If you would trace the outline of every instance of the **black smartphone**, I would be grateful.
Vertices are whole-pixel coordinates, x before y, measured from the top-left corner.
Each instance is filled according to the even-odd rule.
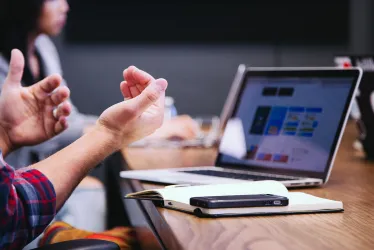
[[[254,195],[239,195],[217,196],[195,197],[190,198],[190,205],[199,207],[204,208],[228,208],[251,207],[255,207],[278,206],[287,206],[289,202],[287,197],[269,194],[258,194]]]

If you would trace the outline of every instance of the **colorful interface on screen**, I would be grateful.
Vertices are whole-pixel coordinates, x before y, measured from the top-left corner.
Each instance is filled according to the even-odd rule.
[[[233,119],[240,120],[242,128],[240,133],[244,138],[246,148],[243,155],[222,153],[221,161],[225,163],[236,163],[274,168],[302,170],[316,172],[324,172],[329,157],[331,149],[339,127],[349,95],[353,79],[349,78],[282,78],[252,77],[247,80]],[[222,140],[230,140],[231,145],[235,144],[232,136],[226,134]],[[232,128],[227,130],[232,132]]]

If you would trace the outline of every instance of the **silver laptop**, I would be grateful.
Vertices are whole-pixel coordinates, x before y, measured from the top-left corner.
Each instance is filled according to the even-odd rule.
[[[361,79],[362,72],[360,68],[341,69],[337,68],[246,68],[237,94],[234,99],[225,129],[219,145],[215,166],[208,166],[151,170],[138,170],[124,171],[120,173],[121,177],[166,184],[211,184],[266,180],[274,180],[279,181],[289,187],[312,186],[322,185],[328,181],[334,161],[347,120],[352,100]]]
[[[222,131],[226,125],[226,124],[229,119],[230,113],[231,113],[234,106],[235,102],[236,99],[245,75],[247,67],[245,64],[240,64],[237,69],[234,79],[232,83],[227,97],[220,115],[220,123],[219,130]]]

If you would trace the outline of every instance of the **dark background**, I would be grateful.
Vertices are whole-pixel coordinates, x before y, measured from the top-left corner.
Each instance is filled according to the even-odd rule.
[[[123,0],[78,0],[70,1],[71,7],[67,26],[63,34],[55,39],[61,58],[65,77],[72,91],[72,99],[82,113],[100,114],[106,107],[122,100],[119,88],[123,69],[131,65],[135,65],[158,77],[166,78],[170,84],[166,94],[174,97],[178,111],[194,116],[211,114],[219,115],[239,63],[245,63],[251,66],[333,66],[333,58],[335,54],[350,53],[373,53],[373,0],[310,1],[250,1],[240,4],[234,1],[206,4],[193,4],[183,0],[173,4],[132,2]]]
[[[92,0],[71,1],[72,10],[67,29],[67,38],[69,42],[97,43],[156,44],[202,44],[250,44],[261,43],[265,44],[304,45],[346,45],[349,41],[349,0],[329,1],[316,0],[312,1],[270,1],[266,0],[258,1],[223,1],[219,3],[193,3],[181,0],[176,3],[143,3],[139,1],[133,2],[121,0],[108,0],[104,1]]]

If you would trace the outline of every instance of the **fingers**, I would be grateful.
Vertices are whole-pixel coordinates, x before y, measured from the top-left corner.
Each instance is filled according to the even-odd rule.
[[[130,67],[126,69],[123,73],[124,79],[129,82],[130,85],[132,86],[136,84],[145,85],[146,85],[152,81],[155,80],[151,75],[146,72],[142,70],[141,70],[134,66],[130,66]]]
[[[140,95],[141,92],[140,91],[136,86],[131,86],[129,87],[132,97],[138,97],[136,96]]]
[[[124,70],[123,74],[124,80],[128,82],[129,87],[132,86],[134,86],[136,81],[133,76],[132,72],[136,69],[134,66],[130,66],[130,67]]]
[[[69,102],[65,102],[57,107],[57,109],[55,109],[53,113],[54,113],[54,117],[58,120],[61,118],[59,117],[66,117],[70,115],[72,108],[70,103]]]
[[[31,93],[39,100],[45,100],[60,84],[62,80],[61,76],[57,75],[52,75],[48,77],[47,77],[41,81],[31,86],[30,89]]]
[[[138,104],[139,111],[142,113],[150,106],[156,103],[163,94],[164,96],[167,85],[167,81],[164,79],[158,79],[154,81],[135,99],[135,102],[137,106]]]
[[[24,66],[25,62],[23,54],[18,49],[14,49],[13,51],[12,49],[8,74],[5,83],[6,86],[21,86],[21,82],[23,74]]]
[[[134,66],[130,66],[130,67],[125,70],[124,70],[123,74],[128,91],[126,89],[126,95],[124,90],[122,91],[125,97],[129,98],[133,98],[138,96],[147,86],[151,81],[155,80],[151,75],[144,71],[139,69]]]
[[[145,85],[139,85],[131,86],[130,82],[124,81],[122,83],[121,81],[120,88],[122,93],[126,100],[128,98],[133,98],[139,95],[146,87]]]
[[[56,123],[54,129],[54,131],[56,135],[59,134],[68,128],[68,124],[67,119],[65,116],[61,116],[63,117],[60,117],[58,121]]]
[[[126,81],[122,81],[124,82],[121,82],[120,87],[122,93],[125,99],[131,98],[134,96],[132,96],[129,88]]]
[[[68,99],[70,95],[70,90],[65,86],[63,86],[59,88],[54,92],[50,95],[50,99],[51,98],[53,104],[56,106],[60,105],[62,103]]]
[[[53,115],[57,121],[54,126],[54,131],[56,135],[59,134],[68,128],[67,116],[69,116],[71,112],[72,108],[70,103],[66,102],[58,106],[56,110],[54,110]]]

